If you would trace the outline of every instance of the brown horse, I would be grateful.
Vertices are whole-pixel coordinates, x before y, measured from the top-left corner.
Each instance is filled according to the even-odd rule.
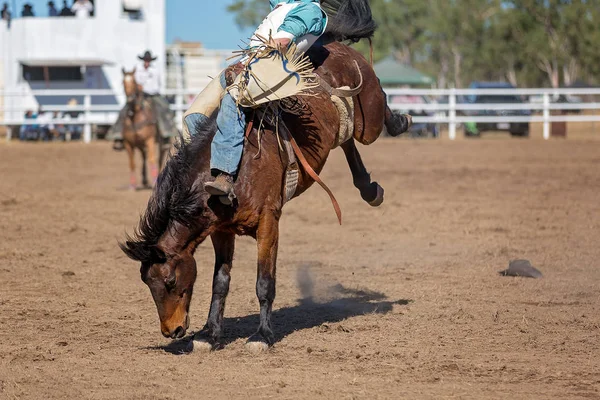
[[[142,183],[145,188],[149,186],[147,174],[147,163],[148,161],[153,184],[158,176],[159,168],[163,165],[163,161],[167,150],[161,144],[156,116],[150,100],[145,97],[142,89],[135,80],[135,68],[130,73],[123,69],[123,81],[124,89],[127,99],[127,114],[123,126],[123,134],[124,146],[129,158],[130,174],[130,189],[135,190],[137,186],[137,182],[135,174],[135,149],[141,150],[142,158]],[[157,149],[158,145],[158,163],[156,157]]]
[[[205,192],[203,182],[210,180],[210,145],[216,127],[198,127],[190,143],[180,144],[177,152],[169,161],[159,177],[145,213],[134,236],[120,246],[130,258],[141,262],[141,278],[149,287],[158,311],[162,333],[165,337],[182,338],[189,327],[188,313],[197,271],[194,251],[209,235],[214,246],[215,258],[211,303],[207,322],[203,330],[195,335],[194,345],[210,349],[219,348],[223,326],[223,314],[229,287],[236,235],[250,235],[257,240],[258,254],[256,292],[260,306],[260,322],[257,333],[248,340],[249,347],[265,349],[276,341],[271,325],[271,312],[275,294],[276,265],[279,235],[279,221],[282,213],[286,156],[280,149],[274,128],[265,126],[259,136],[256,129],[260,124],[258,117],[248,137],[235,186],[238,201],[232,206],[225,206]],[[354,137],[362,143],[372,143],[381,133],[385,125],[391,134],[408,129],[406,117],[402,127],[393,126],[398,121],[387,107],[385,95],[371,66],[358,52],[337,42],[309,53],[318,74],[331,85],[355,87],[360,84],[361,77],[352,60],[357,60],[364,81],[362,92],[355,98],[356,112]],[[284,114],[283,119],[313,170],[321,171],[335,142],[340,124],[338,111],[325,89],[318,89],[314,96],[298,97],[298,101],[305,106],[300,114]],[[377,183],[371,181],[352,139],[342,146],[352,171],[354,183],[366,201],[374,205],[382,204],[382,191]],[[305,170],[301,170],[296,198],[314,183]],[[258,158],[259,140],[262,149]]]

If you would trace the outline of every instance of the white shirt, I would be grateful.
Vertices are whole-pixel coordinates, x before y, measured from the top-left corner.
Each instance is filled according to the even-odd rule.
[[[78,1],[72,6],[71,11],[79,18],[88,18],[93,10],[93,6],[91,2],[87,1]]]
[[[268,40],[270,36],[274,39],[284,39],[296,40],[297,51],[302,53],[307,51],[318,39],[320,37],[310,34],[296,38],[294,35],[282,30],[278,32],[279,28],[284,22],[289,13],[297,7],[303,4],[299,2],[287,3],[282,2],[277,5],[267,16],[255,32],[250,41],[249,47],[260,47],[264,44],[260,38]],[[321,7],[319,3],[313,3],[320,8]]]
[[[160,89],[160,78],[158,70],[152,65],[147,69],[142,65],[136,68],[135,77],[137,84],[141,85],[144,92],[150,95],[155,95],[159,93]]]

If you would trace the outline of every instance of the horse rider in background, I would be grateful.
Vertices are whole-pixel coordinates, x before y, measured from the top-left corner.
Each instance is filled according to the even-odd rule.
[[[157,59],[150,51],[146,51],[143,56],[137,56],[143,63],[143,65],[136,67],[134,76],[137,84],[141,87],[145,98],[149,99],[152,105],[157,122],[159,132],[162,138],[166,141],[171,137],[175,136],[179,133],[174,122],[174,114],[170,109],[169,103],[164,97],[159,94],[160,88],[160,75],[158,69],[151,64]],[[115,141],[114,147],[117,151],[123,149],[123,137],[122,135],[125,118],[129,118],[129,105],[126,104],[119,114],[117,121],[111,129],[109,136]]]

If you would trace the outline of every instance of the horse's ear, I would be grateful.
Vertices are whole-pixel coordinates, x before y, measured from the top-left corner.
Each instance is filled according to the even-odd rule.
[[[125,75],[126,75],[126,71],[124,67],[122,67],[122,74]]]
[[[134,67],[133,71],[132,72],[133,76],[135,74],[137,67]]]

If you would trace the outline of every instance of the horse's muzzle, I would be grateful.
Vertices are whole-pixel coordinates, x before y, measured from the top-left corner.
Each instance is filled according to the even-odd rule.
[[[166,326],[165,324],[161,324],[161,332],[164,337],[174,339],[178,339],[184,337],[189,326],[189,317],[187,314],[183,325],[171,327]]]

